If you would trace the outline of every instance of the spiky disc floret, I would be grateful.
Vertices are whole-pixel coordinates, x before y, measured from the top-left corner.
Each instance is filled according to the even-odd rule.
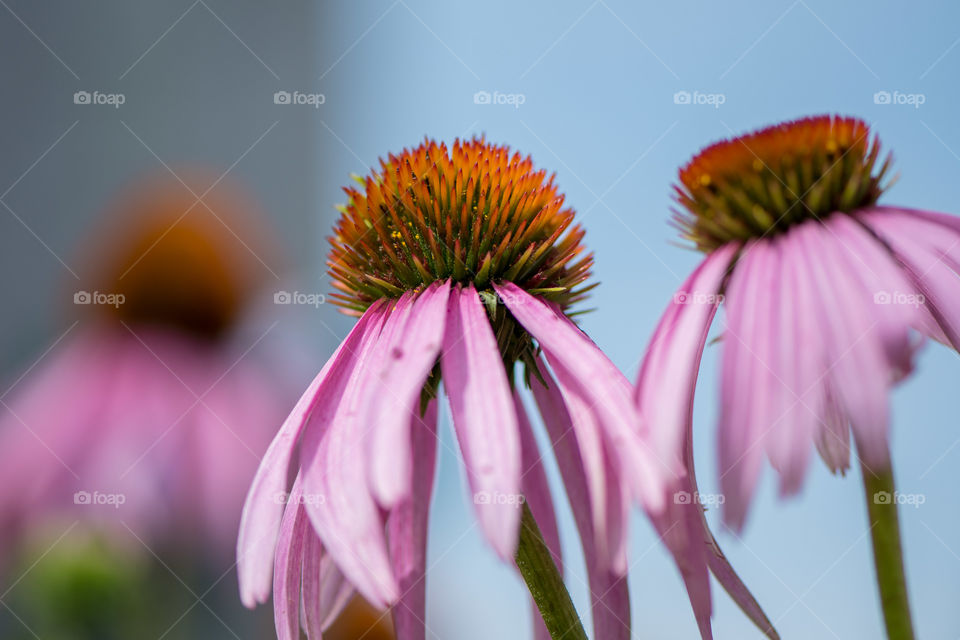
[[[455,141],[451,147],[428,140],[414,149],[380,160],[380,170],[358,181],[362,187],[345,188],[349,200],[334,231],[328,264],[337,293],[333,297],[348,313],[360,313],[378,298],[395,297],[439,280],[451,279],[461,283],[472,282],[482,293],[494,281],[510,281],[565,308],[581,299],[591,286],[584,286],[592,266],[592,255],[583,251],[583,229],[573,223],[574,211],[563,206],[564,198],[545,171],[535,170],[531,159],[476,138],[470,141]]]
[[[692,240],[700,250],[709,251],[727,242],[772,234],[808,218],[821,218],[836,211],[847,212],[875,203],[886,186],[881,184],[890,166],[890,155],[879,166],[880,144],[864,122],[856,118],[818,116],[780,124],[708,146],[679,171],[680,184],[675,186],[675,200],[687,210],[674,212],[674,218],[686,238]]]

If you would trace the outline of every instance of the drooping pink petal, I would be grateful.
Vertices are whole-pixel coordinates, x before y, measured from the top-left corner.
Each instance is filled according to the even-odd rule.
[[[380,340],[390,340],[393,336],[380,334],[380,329],[385,326],[389,312],[389,308],[376,316],[369,331],[365,333],[356,353],[356,363],[340,396],[336,414],[315,412],[303,436],[300,455],[306,511],[325,548],[347,578],[374,607],[385,608],[397,599],[399,592],[388,555],[382,515],[368,488],[366,470],[366,437],[370,426],[360,423],[362,409],[359,404],[371,374],[371,356]]]
[[[807,469],[821,411],[824,369],[822,351],[817,348],[818,338],[817,315],[819,302],[811,297],[804,281],[807,276],[799,271],[793,254],[797,240],[790,231],[772,240],[779,256],[772,301],[771,317],[764,320],[772,326],[769,361],[764,364],[770,369],[770,395],[772,424],[761,426],[768,431],[763,442],[772,466],[779,472],[781,495],[789,495],[799,490]]]
[[[664,541],[673,554],[685,583],[702,637],[713,637],[710,622],[712,606],[707,569],[711,569],[734,600],[762,630],[772,627],[753,597],[729,564],[709,529],[700,502],[693,461],[692,419],[693,401],[701,358],[711,324],[720,300],[719,294],[724,276],[736,246],[727,246],[709,256],[683,285],[658,326],[646,355],[638,380],[637,399],[651,429],[665,429],[679,437],[687,473],[677,484],[673,499],[664,513],[654,517],[653,521]],[[672,401],[673,409],[665,411],[661,409],[667,399]]]
[[[913,283],[924,296],[923,300],[917,300],[935,319],[943,333],[919,327],[932,337],[960,349],[960,227],[954,217],[927,212],[879,207],[873,210],[862,212],[858,217],[887,243]]]
[[[617,468],[621,461],[605,437],[602,425],[602,419],[595,399],[588,395],[572,374],[559,361],[554,361],[555,380],[573,425],[573,434],[568,436],[576,439],[581,457],[587,469],[587,479],[590,492],[595,553],[601,566],[619,575],[625,574],[627,570],[627,552],[626,548],[629,505],[629,490],[621,487],[621,475]]]
[[[354,327],[307,389],[281,427],[265,454],[251,485],[243,508],[237,546],[238,574],[242,603],[250,609],[266,601],[270,594],[271,576],[274,546],[284,506],[275,498],[286,490],[291,456],[305,424],[315,413],[322,413],[326,421],[336,410],[339,399],[348,377],[356,365],[358,347],[382,313],[382,306],[375,302]]]
[[[728,244],[711,253],[681,286],[653,334],[638,376],[635,398],[660,452],[679,457],[688,427],[688,400],[692,395],[700,362],[692,357],[697,352],[700,338],[715,313],[724,276],[738,247],[733,244]]]
[[[815,442],[817,449],[828,468],[834,473],[844,474],[850,468],[850,435],[849,422],[831,393],[827,391],[824,399],[820,425]]]
[[[418,405],[411,410],[408,418],[411,424],[407,432],[411,442],[410,451],[415,461],[410,492],[392,510],[387,523],[391,558],[401,593],[400,599],[392,608],[394,628],[397,640],[423,640],[425,636],[426,604],[426,592],[425,588],[428,521],[434,477],[437,443],[436,425],[437,421],[437,400],[432,400],[427,407],[425,415],[421,418]]]
[[[304,627],[308,638],[314,640],[322,639],[322,633],[338,617],[356,592],[323,549],[320,539],[312,529],[308,527],[303,551],[302,584],[302,606]]]
[[[746,244],[732,275],[725,295],[726,325],[723,335],[720,389],[721,401],[719,421],[719,458],[720,484],[726,499],[724,506],[724,521],[735,530],[742,529],[750,502],[759,477],[764,450],[763,440],[772,423],[768,365],[772,339],[768,319],[771,307],[770,294],[778,285],[770,268],[770,249],[768,241],[762,240]]]
[[[510,282],[493,286],[514,317],[539,344],[546,354],[549,362],[560,375],[560,368],[568,372],[584,398],[590,398],[591,408],[600,418],[607,442],[619,459],[619,471],[629,482],[630,491],[650,512],[662,511],[666,502],[666,485],[683,471],[679,457],[666,457],[648,442],[650,435],[642,425],[639,414],[632,400],[633,388],[618,369],[589,338],[559,310]]]
[[[558,527],[547,477],[542,463],[542,459],[531,424],[518,392],[514,390],[513,396],[519,423],[522,454],[522,483],[523,495],[540,530],[546,545],[559,571],[563,574],[562,552]],[[550,640],[551,636],[544,623],[538,607],[531,601],[534,636],[537,640]]]
[[[868,467],[882,468],[888,458],[888,414],[887,393],[892,380],[892,372],[872,308],[873,296],[846,267],[841,253],[844,249],[829,232],[821,228],[818,223],[808,223],[795,227],[801,241],[805,268],[822,303],[821,322],[827,330],[822,338],[825,342],[832,390],[840,406],[849,419],[861,459]]]
[[[378,379],[371,386],[366,418],[362,422],[373,427],[370,443],[371,462],[369,466],[371,489],[383,508],[388,509],[410,494],[414,462],[411,452],[410,423],[408,417],[419,404],[420,395],[425,381],[440,354],[450,290],[449,280],[429,286],[415,301],[399,338],[385,356],[384,364],[374,364],[380,368]]]
[[[597,453],[601,457],[596,477],[591,477],[586,468],[573,419],[565,403],[558,384],[553,378],[544,363],[538,359],[537,365],[545,386],[536,378],[531,379],[532,391],[552,444],[562,479],[579,533],[587,568],[595,637],[611,640],[627,640],[631,637],[629,594],[625,575],[612,570],[609,563],[602,560],[596,548],[598,533],[595,529],[592,485],[605,486],[608,480],[614,480],[603,471],[613,466],[602,459],[602,449]],[[600,535],[606,535],[607,528],[622,528],[623,522],[604,523]],[[605,488],[598,492],[605,502],[607,493]]]
[[[516,549],[520,512],[514,498],[520,494],[520,446],[517,419],[505,370],[496,340],[479,297],[472,284],[451,292],[441,360],[444,388],[449,399],[455,429],[465,464],[478,518],[488,540],[503,560],[510,562]]]
[[[300,598],[301,574],[305,537],[309,527],[309,523],[302,502],[302,488],[299,476],[291,491],[283,516],[276,547],[273,582],[274,617],[278,640],[300,640]]]
[[[919,293],[887,249],[861,225],[848,216],[838,215],[826,220],[823,225],[833,234],[838,256],[847,267],[847,272],[856,277],[869,295],[871,314],[877,322],[876,333],[886,353],[888,362],[898,380],[909,374],[913,367],[913,357],[919,344],[911,338],[910,328],[915,327],[925,332],[940,329],[924,305],[919,304]],[[883,297],[892,291],[896,297],[889,305]],[[908,300],[917,300],[917,304],[902,304]]]

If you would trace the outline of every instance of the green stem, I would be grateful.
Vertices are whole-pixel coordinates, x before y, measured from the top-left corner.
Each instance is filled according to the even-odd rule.
[[[897,504],[892,467],[888,458],[884,470],[876,472],[861,464],[868,516],[871,529],[876,575],[888,640],[914,640],[914,636],[905,578],[897,511]]]
[[[541,614],[543,620],[553,640],[587,640],[587,636],[558,569],[554,562],[528,505],[524,501],[522,513],[518,545],[515,557],[516,564]]]

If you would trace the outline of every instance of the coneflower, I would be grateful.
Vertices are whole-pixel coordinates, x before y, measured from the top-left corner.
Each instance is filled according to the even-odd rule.
[[[69,517],[117,528],[122,538],[130,538],[121,521],[158,549],[186,549],[209,558],[233,542],[245,491],[271,435],[262,423],[281,418],[288,391],[255,355],[243,356],[249,344],[236,339],[261,280],[262,268],[224,225],[243,230],[253,223],[245,195],[224,184],[201,205],[179,181],[150,179],[138,184],[114,206],[102,228],[90,238],[81,283],[86,290],[71,293],[81,319],[14,388],[0,418],[0,529],[15,541],[49,518]],[[199,183],[201,176],[183,172],[186,181]]]
[[[737,530],[743,526],[765,454],[779,475],[782,495],[799,491],[814,447],[831,470],[842,472],[848,468],[852,433],[866,488],[885,615],[891,637],[912,637],[903,578],[895,506],[884,504],[882,491],[894,491],[888,441],[888,393],[892,385],[909,373],[921,333],[957,349],[960,338],[960,219],[948,215],[878,205],[891,164],[866,124],[859,119],[823,116],[777,125],[706,148],[681,170],[674,197],[684,210],[675,212],[675,221],[685,238],[708,255],[682,286],[656,329],[638,380],[637,400],[653,431],[685,445],[687,465],[692,465],[691,408],[701,354],[717,307],[725,307],[720,385],[719,444],[720,485],[725,494],[724,521]],[[698,508],[676,508],[674,518],[695,530],[702,514]],[[679,490],[696,492],[692,472]]]
[[[664,448],[642,424],[631,398],[632,386],[570,318],[588,290],[592,258],[582,247],[583,233],[551,177],[520,155],[477,139],[448,146],[429,141],[381,161],[380,168],[346,191],[349,200],[336,227],[328,264],[341,308],[360,319],[305,393],[269,448],[249,493],[237,546],[242,600],[249,607],[270,597],[272,568],[275,600],[284,588],[276,614],[280,638],[295,638],[299,627],[297,588],[302,584],[304,607],[316,607],[317,556],[330,557],[361,594],[378,607],[391,607],[400,639],[424,637],[425,602],[424,579],[428,512],[436,452],[436,408],[442,380],[482,531],[497,554],[526,572],[550,569],[537,565],[538,525],[557,564],[560,553],[552,500],[519,390],[530,386],[550,434],[584,545],[591,587],[596,638],[629,638],[629,604],[626,583],[626,529],[630,499],[639,501],[651,514],[664,511],[669,480],[684,473],[678,449]],[[579,623],[538,599],[548,627],[577,637]],[[292,460],[299,498],[296,517],[271,497],[285,491]],[[548,630],[537,622],[538,638]]]

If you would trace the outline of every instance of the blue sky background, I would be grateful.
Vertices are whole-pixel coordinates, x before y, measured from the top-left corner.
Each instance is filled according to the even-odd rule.
[[[533,156],[537,165],[552,170],[587,231],[586,241],[596,253],[596,276],[602,283],[592,298],[599,311],[584,318],[583,327],[632,379],[660,312],[699,256],[674,244],[675,234],[667,224],[670,187],[679,166],[706,143],[781,120],[828,112],[856,115],[868,120],[895,157],[900,180],[883,201],[956,213],[960,199],[960,130],[956,123],[960,61],[958,6],[951,2],[830,2],[824,0],[646,3],[606,0],[580,3],[494,2],[479,4],[386,0],[329,6],[319,14],[321,78],[314,85],[327,98],[320,110],[318,199],[330,220],[349,173],[365,173],[381,154],[417,144],[425,135],[444,140],[481,133]],[[720,542],[785,638],[877,639],[882,633],[858,472],[833,478],[817,458],[801,497],[780,502],[768,467],[743,538],[720,532]],[[901,509],[908,575],[919,638],[960,637],[960,536],[957,531],[960,502],[953,475],[960,459],[955,398],[960,372],[958,357],[939,345],[927,345],[916,374],[893,395],[893,454],[901,492],[923,494],[924,505]],[[450,432],[446,430],[430,541],[429,626],[440,638],[526,638],[528,612],[521,582],[488,550],[475,526]],[[644,518],[637,514],[631,531],[631,585],[636,637],[694,639],[695,625],[677,573]],[[702,490],[716,490],[714,463],[717,349],[710,349],[704,361],[694,418]],[[560,511],[572,593],[581,612],[588,612],[583,565],[566,503]],[[717,638],[760,638],[720,589],[715,589]],[[476,91],[523,94],[523,105],[474,104]],[[674,103],[677,91],[723,95],[722,105]],[[875,92],[923,95],[923,105],[874,103]],[[323,320],[343,334],[350,322],[325,308]]]

